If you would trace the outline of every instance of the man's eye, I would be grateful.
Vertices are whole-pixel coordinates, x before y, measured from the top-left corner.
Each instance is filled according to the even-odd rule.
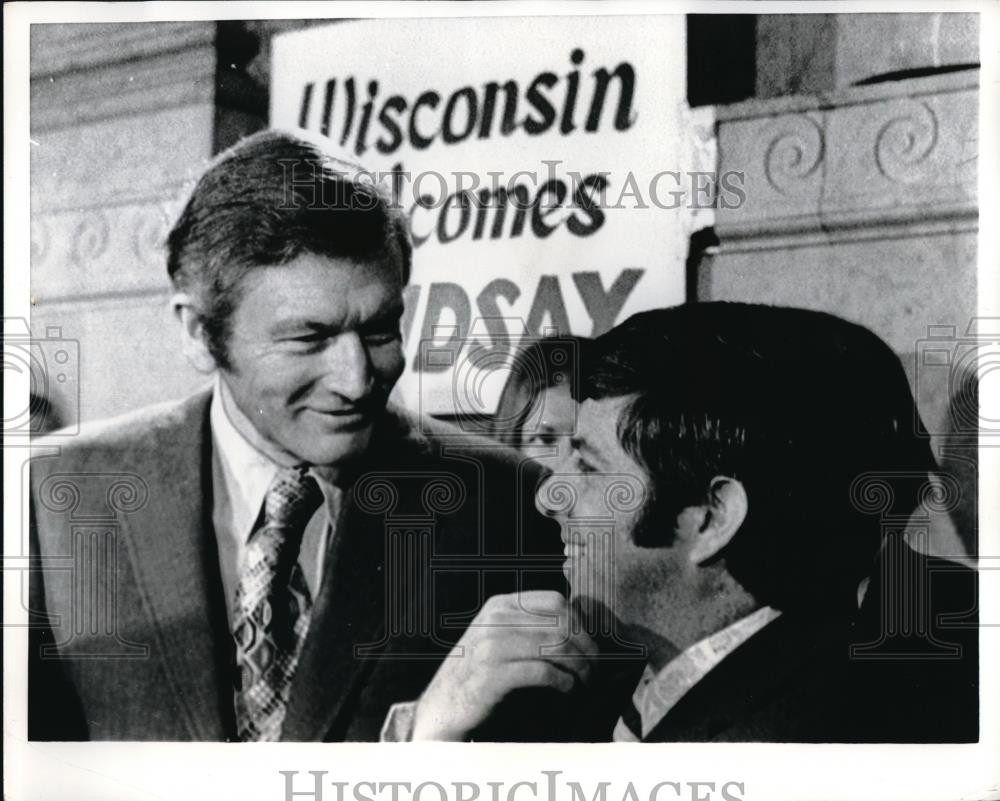
[[[368,332],[364,334],[365,343],[371,346],[380,346],[392,343],[401,337],[399,329],[387,329],[385,330]]]
[[[323,334],[318,332],[303,332],[281,336],[275,340],[279,344],[294,347],[298,347],[314,345],[326,339]]]
[[[326,341],[326,337],[320,333],[311,333],[292,336],[286,338],[282,341],[287,347],[295,351],[303,353],[311,353],[318,350],[323,347]]]
[[[554,432],[548,431],[541,431],[533,434],[530,439],[528,444],[549,446],[555,444],[556,438]]]

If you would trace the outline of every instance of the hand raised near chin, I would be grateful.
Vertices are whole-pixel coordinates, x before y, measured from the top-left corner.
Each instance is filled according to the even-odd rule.
[[[547,688],[566,694],[589,681],[597,647],[590,638],[572,623],[574,614],[566,598],[554,591],[531,591],[494,596],[489,599],[443,663],[418,702],[415,714],[413,740],[463,740],[487,719],[500,702],[513,691],[525,688]]]

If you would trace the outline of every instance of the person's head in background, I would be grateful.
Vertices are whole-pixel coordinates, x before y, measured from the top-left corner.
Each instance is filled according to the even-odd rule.
[[[559,336],[537,340],[517,351],[510,368],[510,374],[503,388],[491,429],[494,438],[538,460],[550,461],[563,455],[575,427],[576,413],[575,395],[578,391],[582,367],[586,360],[591,339]]]

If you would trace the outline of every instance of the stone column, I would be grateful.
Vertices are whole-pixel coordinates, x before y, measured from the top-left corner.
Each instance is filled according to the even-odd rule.
[[[933,13],[888,13],[758,15],[757,20],[757,44],[756,97],[760,99],[841,89],[885,76],[910,77],[938,69],[978,64],[978,16],[974,13]]]
[[[61,372],[63,382],[51,381],[46,390],[63,419],[88,419],[122,412],[148,402],[182,395],[206,380],[190,369],[180,354],[178,333],[166,306],[169,293],[163,241],[190,184],[214,153],[264,124],[267,97],[242,68],[257,51],[256,40],[233,23],[180,22],[176,23],[32,25],[31,37],[31,250],[32,332],[35,337],[79,340],[79,369]]]
[[[975,409],[963,366],[976,346],[978,68],[966,66],[978,61],[975,14],[860,15],[761,18],[758,30],[758,92],[766,96],[717,109],[719,170],[745,173],[746,202],[738,209],[717,209],[718,252],[699,271],[696,297],[793,305],[832,312],[872,328],[896,350],[906,366],[939,459],[962,481],[962,508],[953,510],[955,530],[938,537],[939,551],[974,550],[975,484]],[[801,26],[797,39],[778,29]]]

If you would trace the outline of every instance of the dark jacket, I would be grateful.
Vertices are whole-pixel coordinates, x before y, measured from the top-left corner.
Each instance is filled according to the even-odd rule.
[[[734,651],[693,687],[649,734],[647,741],[697,741],[953,743],[978,741],[978,683],[977,574],[971,569],[944,559],[926,557],[894,538],[883,551],[858,615],[847,617],[783,614]]]

